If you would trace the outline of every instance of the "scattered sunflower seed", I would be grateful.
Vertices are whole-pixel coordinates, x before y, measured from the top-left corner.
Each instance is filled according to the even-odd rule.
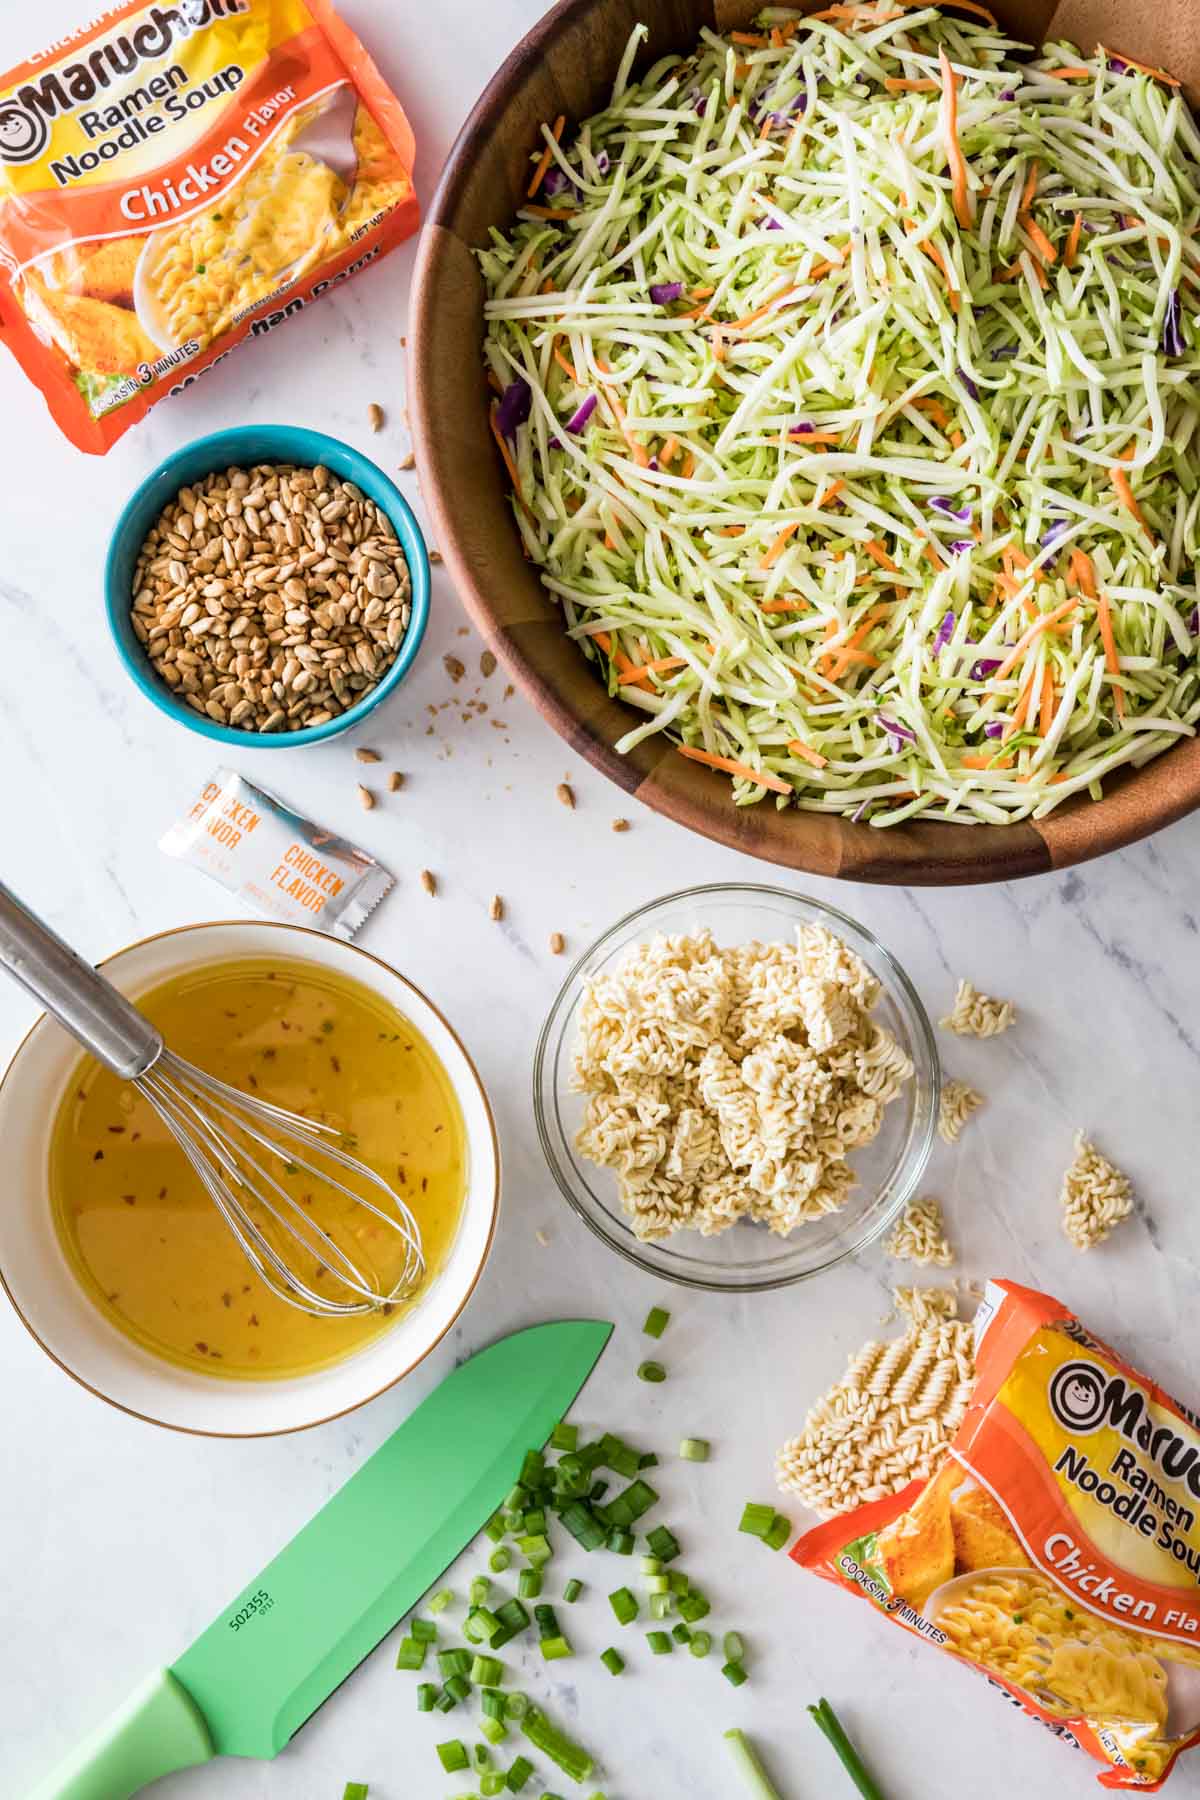
[[[389,772],[387,784],[389,792],[398,792],[403,786],[405,781],[405,777],[403,773],[397,770]]]
[[[431,565],[438,565],[443,563],[443,555],[436,549],[431,549],[428,553],[428,558]]]
[[[494,672],[497,666],[497,657],[489,650],[485,650],[480,656],[480,673],[485,678],[490,677]]]
[[[381,761],[380,754],[375,750],[365,747],[359,747],[354,751],[357,762],[365,764],[375,764]]]
[[[570,785],[566,781],[559,783],[556,789],[556,796],[561,803],[569,809],[575,809],[575,798],[574,793]]]
[[[375,794],[363,784],[357,784],[357,792],[360,804],[364,810],[372,810],[376,804]]]
[[[548,1247],[551,1241],[550,1235],[544,1230],[540,1228],[535,1231],[535,1238],[540,1247]]]
[[[367,413],[368,422],[373,433],[378,433],[384,424],[384,413],[382,407],[377,403],[373,402],[368,406]]]
[[[456,685],[462,678],[465,672],[465,666],[459,658],[451,654],[446,654],[443,658],[443,665],[447,674]]]
[[[504,918],[504,903],[502,898],[498,894],[493,896],[489,906],[489,917],[494,921],[498,921]]]
[[[399,462],[399,469],[403,472],[407,472],[413,470],[416,466],[414,453],[410,452]]]
[[[437,882],[433,873],[427,869],[423,869],[420,874],[421,885],[426,893],[433,897],[437,892]]]
[[[412,581],[389,517],[357,488],[323,468],[280,463],[220,470],[178,492],[159,515],[142,544],[131,585],[131,624],[158,678],[193,711],[250,733],[286,733],[326,723],[360,702],[378,683],[397,653],[410,622]]]
[[[565,949],[565,938],[560,932],[556,931],[550,934],[549,945],[552,954],[557,955],[562,954]]]
[[[630,830],[630,822],[624,818],[617,818],[612,821],[611,829],[615,832],[624,832]]]

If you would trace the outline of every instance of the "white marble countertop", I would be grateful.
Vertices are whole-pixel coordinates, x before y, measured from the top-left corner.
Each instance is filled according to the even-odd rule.
[[[613,1800],[721,1800],[735,1791],[717,1736],[739,1722],[759,1736],[789,1800],[848,1792],[803,1703],[828,1693],[896,1800],[1055,1800],[1094,1791],[1094,1766],[1021,1718],[986,1686],[733,1530],[743,1499],[770,1496],[773,1451],[885,1313],[893,1270],[876,1251],[809,1286],[742,1300],[663,1289],[613,1257],[569,1215],[544,1169],[532,1125],[528,1075],[535,1036],[565,966],[546,945],[556,929],[576,951],[625,910],[690,882],[774,875],[637,807],[571,755],[523,699],[476,675],[481,647],[439,570],[429,637],[407,684],[361,735],[409,777],[370,817],[357,810],[351,745],[235,756],[236,766],[367,845],[401,880],[361,940],[422,986],[464,1033],[496,1103],[506,1167],[503,1226],[483,1282],[455,1332],[411,1379],[350,1418],[292,1438],[240,1443],[185,1439],[122,1417],[69,1381],[0,1307],[0,1412],[7,1449],[0,1491],[0,1794],[16,1798],[151,1668],[169,1662],[461,1356],[507,1330],[551,1315],[605,1315],[619,1330],[578,1410],[671,1450],[687,1432],[713,1438],[712,1464],[660,1470],[667,1514],[689,1543],[687,1562],[751,1645],[752,1682],[738,1693],[682,1655],[615,1683],[591,1653],[552,1673],[555,1708],[607,1753],[603,1787]],[[1101,863],[1013,887],[913,893],[783,878],[856,914],[900,956],[936,1017],[962,973],[1019,1004],[1020,1026],[993,1044],[952,1044],[951,1068],[977,1081],[990,1102],[954,1153],[938,1146],[927,1187],[942,1196],[967,1275],[1005,1274],[1056,1293],[1192,1405],[1200,1399],[1194,1332],[1200,1230],[1194,1196],[1200,993],[1200,820]],[[215,885],[159,854],[156,838],[217,762],[214,748],[153,712],[119,667],[104,627],[99,573],[112,517],[132,486],[176,443],[223,425],[285,418],[348,438],[394,470],[406,452],[403,352],[411,245],[152,415],[102,461],[72,451],[7,356],[1,360],[0,738],[4,877],[84,952],[98,956],[153,930],[240,911]],[[161,1783],[162,1798],[282,1796],[337,1800],[347,1779],[370,1781],[371,1800],[430,1800],[467,1784],[439,1774],[434,1729],[385,1649],[370,1658],[273,1764],[222,1764]],[[383,7],[347,0],[343,7],[401,93],[416,126],[425,199],[459,122],[500,59],[541,10],[540,0]],[[1142,1210],[1110,1245],[1083,1258],[1061,1236],[1056,1195],[1076,1125],[1088,1126],[1136,1180]],[[77,22],[81,0],[0,8],[0,66]],[[648,1304],[672,1307],[664,1387],[634,1383]],[[14,988],[0,985],[0,1055],[13,1048],[33,1014]],[[571,1618],[580,1651],[598,1652],[613,1637],[601,1604]],[[1172,1779],[1171,1794],[1200,1794],[1200,1755]],[[470,723],[448,701],[480,690],[491,711]],[[442,666],[450,651],[469,666],[456,689]],[[382,436],[367,429],[370,401],[389,412]],[[579,796],[571,814],[554,797],[564,776]],[[503,926],[486,915],[494,892],[508,903]],[[421,868],[437,871],[438,898],[421,892]]]

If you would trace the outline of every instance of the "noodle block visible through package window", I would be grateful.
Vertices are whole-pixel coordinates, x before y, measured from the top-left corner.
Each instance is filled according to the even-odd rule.
[[[162,5],[133,0],[0,77],[0,335],[42,393],[59,428],[80,448],[101,454],[158,400],[179,390],[247,336],[261,336],[416,231],[419,216],[412,180],[415,142],[403,109],[354,35],[325,0],[184,0]]]
[[[976,1319],[976,1383],[964,1416],[948,1449],[926,1478],[829,1520],[800,1539],[789,1554],[802,1566],[847,1589],[928,1644],[973,1666],[1005,1689],[1028,1712],[1105,1766],[1099,1784],[1110,1789],[1157,1790],[1180,1752],[1200,1742],[1200,1421],[1094,1337],[1056,1300],[1005,1281],[990,1282]]]

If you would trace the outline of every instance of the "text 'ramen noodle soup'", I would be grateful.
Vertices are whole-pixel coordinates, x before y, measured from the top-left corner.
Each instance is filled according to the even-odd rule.
[[[261,336],[414,232],[419,219],[412,179],[415,141],[404,112],[360,43],[325,0],[191,0],[149,5],[133,0],[0,77],[0,334],[44,395],[58,426],[79,447],[101,454],[161,397],[180,390],[246,336]]]
[[[990,1283],[975,1322],[977,1379],[963,1422],[931,1476],[826,1522],[797,1542],[792,1559],[849,1590],[928,1643],[972,1665],[1006,1690],[1026,1711],[1105,1765],[1101,1786],[1156,1791],[1179,1753],[1200,1741],[1200,1421],[1089,1333],[1057,1300],[1002,1280]]]

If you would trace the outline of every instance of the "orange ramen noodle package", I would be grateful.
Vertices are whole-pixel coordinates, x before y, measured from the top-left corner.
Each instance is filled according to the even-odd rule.
[[[1157,1791],[1180,1752],[1200,1742],[1200,1421],[1091,1334],[1057,1300],[1001,1280],[990,1284],[976,1320],[976,1386],[962,1424],[933,1476],[820,1525],[793,1546],[793,1560],[845,1588],[932,1647],[978,1669],[1030,1714],[1104,1765],[1101,1787]]]
[[[246,337],[261,336],[413,233],[419,220],[412,178],[414,140],[406,115],[362,46],[325,0],[176,0],[176,4],[141,4],[120,5],[0,78],[0,334],[39,388],[63,433],[84,450],[102,453],[161,397],[179,391]]]

